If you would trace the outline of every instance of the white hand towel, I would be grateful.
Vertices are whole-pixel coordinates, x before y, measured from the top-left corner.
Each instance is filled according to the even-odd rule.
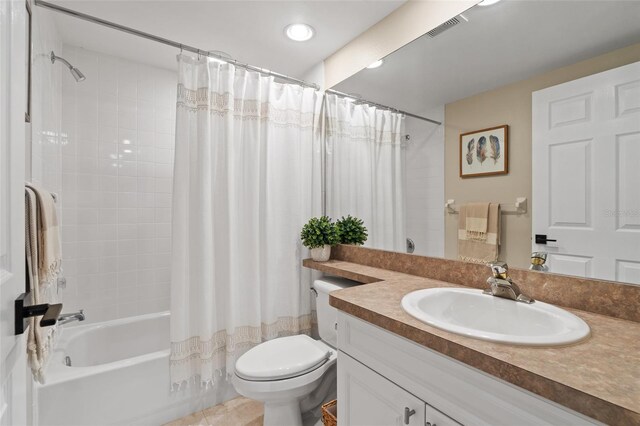
[[[26,272],[32,298],[31,303],[36,304],[51,302],[45,295],[51,292],[45,288],[41,288],[41,282],[39,278],[39,241],[38,236],[39,232],[38,213],[38,198],[36,194],[30,187],[25,187],[25,240]],[[45,379],[44,372],[51,351],[53,347],[56,333],[56,326],[44,328],[40,327],[41,316],[29,318],[29,323],[27,341],[27,349],[28,361],[34,377],[38,382],[43,383]]]
[[[27,188],[31,189],[35,195],[36,199],[36,215],[37,221],[38,277],[41,285],[47,286],[55,280],[60,272],[62,260],[61,251],[60,233],[54,200],[51,193],[36,185],[27,182]]]
[[[470,203],[466,205],[466,214],[465,227],[467,239],[479,241],[486,241],[487,237],[487,233],[489,213],[489,203]]]
[[[460,213],[458,229],[458,259],[469,262],[485,264],[498,260],[501,228],[501,212],[500,205],[492,202],[489,206],[489,213],[487,219],[487,226],[484,235],[484,239],[469,238],[467,224],[468,214],[468,205],[462,205],[460,208]]]

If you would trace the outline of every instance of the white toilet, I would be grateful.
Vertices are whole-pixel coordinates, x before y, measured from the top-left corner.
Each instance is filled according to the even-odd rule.
[[[236,371],[232,381],[237,392],[245,397],[264,402],[264,426],[301,426],[302,422],[300,402],[314,392],[328,386],[335,387],[335,366],[337,354],[336,348],[337,336],[335,327],[336,321],[336,310],[329,305],[329,292],[358,284],[349,280],[333,277],[325,277],[314,282],[313,287],[317,293],[316,305],[319,333],[321,340],[315,340],[305,335],[300,335],[278,338],[262,343],[243,354],[236,362]],[[332,390],[327,388],[327,394]]]

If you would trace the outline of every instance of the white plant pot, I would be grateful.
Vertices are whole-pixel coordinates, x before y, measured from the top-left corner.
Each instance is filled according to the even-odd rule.
[[[324,245],[323,247],[319,247],[310,249],[312,259],[315,261],[322,262],[328,261],[330,257],[331,250],[331,246],[329,245]]]

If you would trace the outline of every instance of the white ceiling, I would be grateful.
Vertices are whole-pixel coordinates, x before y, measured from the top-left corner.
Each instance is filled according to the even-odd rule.
[[[406,0],[308,1],[204,1],[160,0],[152,1],[74,0],[61,1],[53,0],[53,3],[156,35],[206,50],[217,50],[226,52],[239,61],[301,78],[308,70],[401,5]],[[53,12],[57,27],[64,42],[70,44],[174,70],[176,49]],[[284,37],[283,28],[293,22],[304,22],[314,27],[317,36],[307,42],[294,42]]]
[[[366,99],[415,113],[421,113],[442,105],[611,51],[640,41],[640,1],[503,1],[492,6],[482,7],[477,6],[462,14],[470,20],[461,23],[432,38],[424,36],[387,57],[383,66],[377,69],[362,71],[336,86],[336,90],[358,94]]]

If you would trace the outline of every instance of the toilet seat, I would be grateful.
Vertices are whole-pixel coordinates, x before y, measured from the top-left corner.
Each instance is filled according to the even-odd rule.
[[[333,352],[325,345],[305,335],[292,336],[279,338],[265,342],[249,350],[239,358],[236,364],[236,375],[244,380],[255,381],[269,381],[289,379],[306,374],[320,367],[328,361]]]

